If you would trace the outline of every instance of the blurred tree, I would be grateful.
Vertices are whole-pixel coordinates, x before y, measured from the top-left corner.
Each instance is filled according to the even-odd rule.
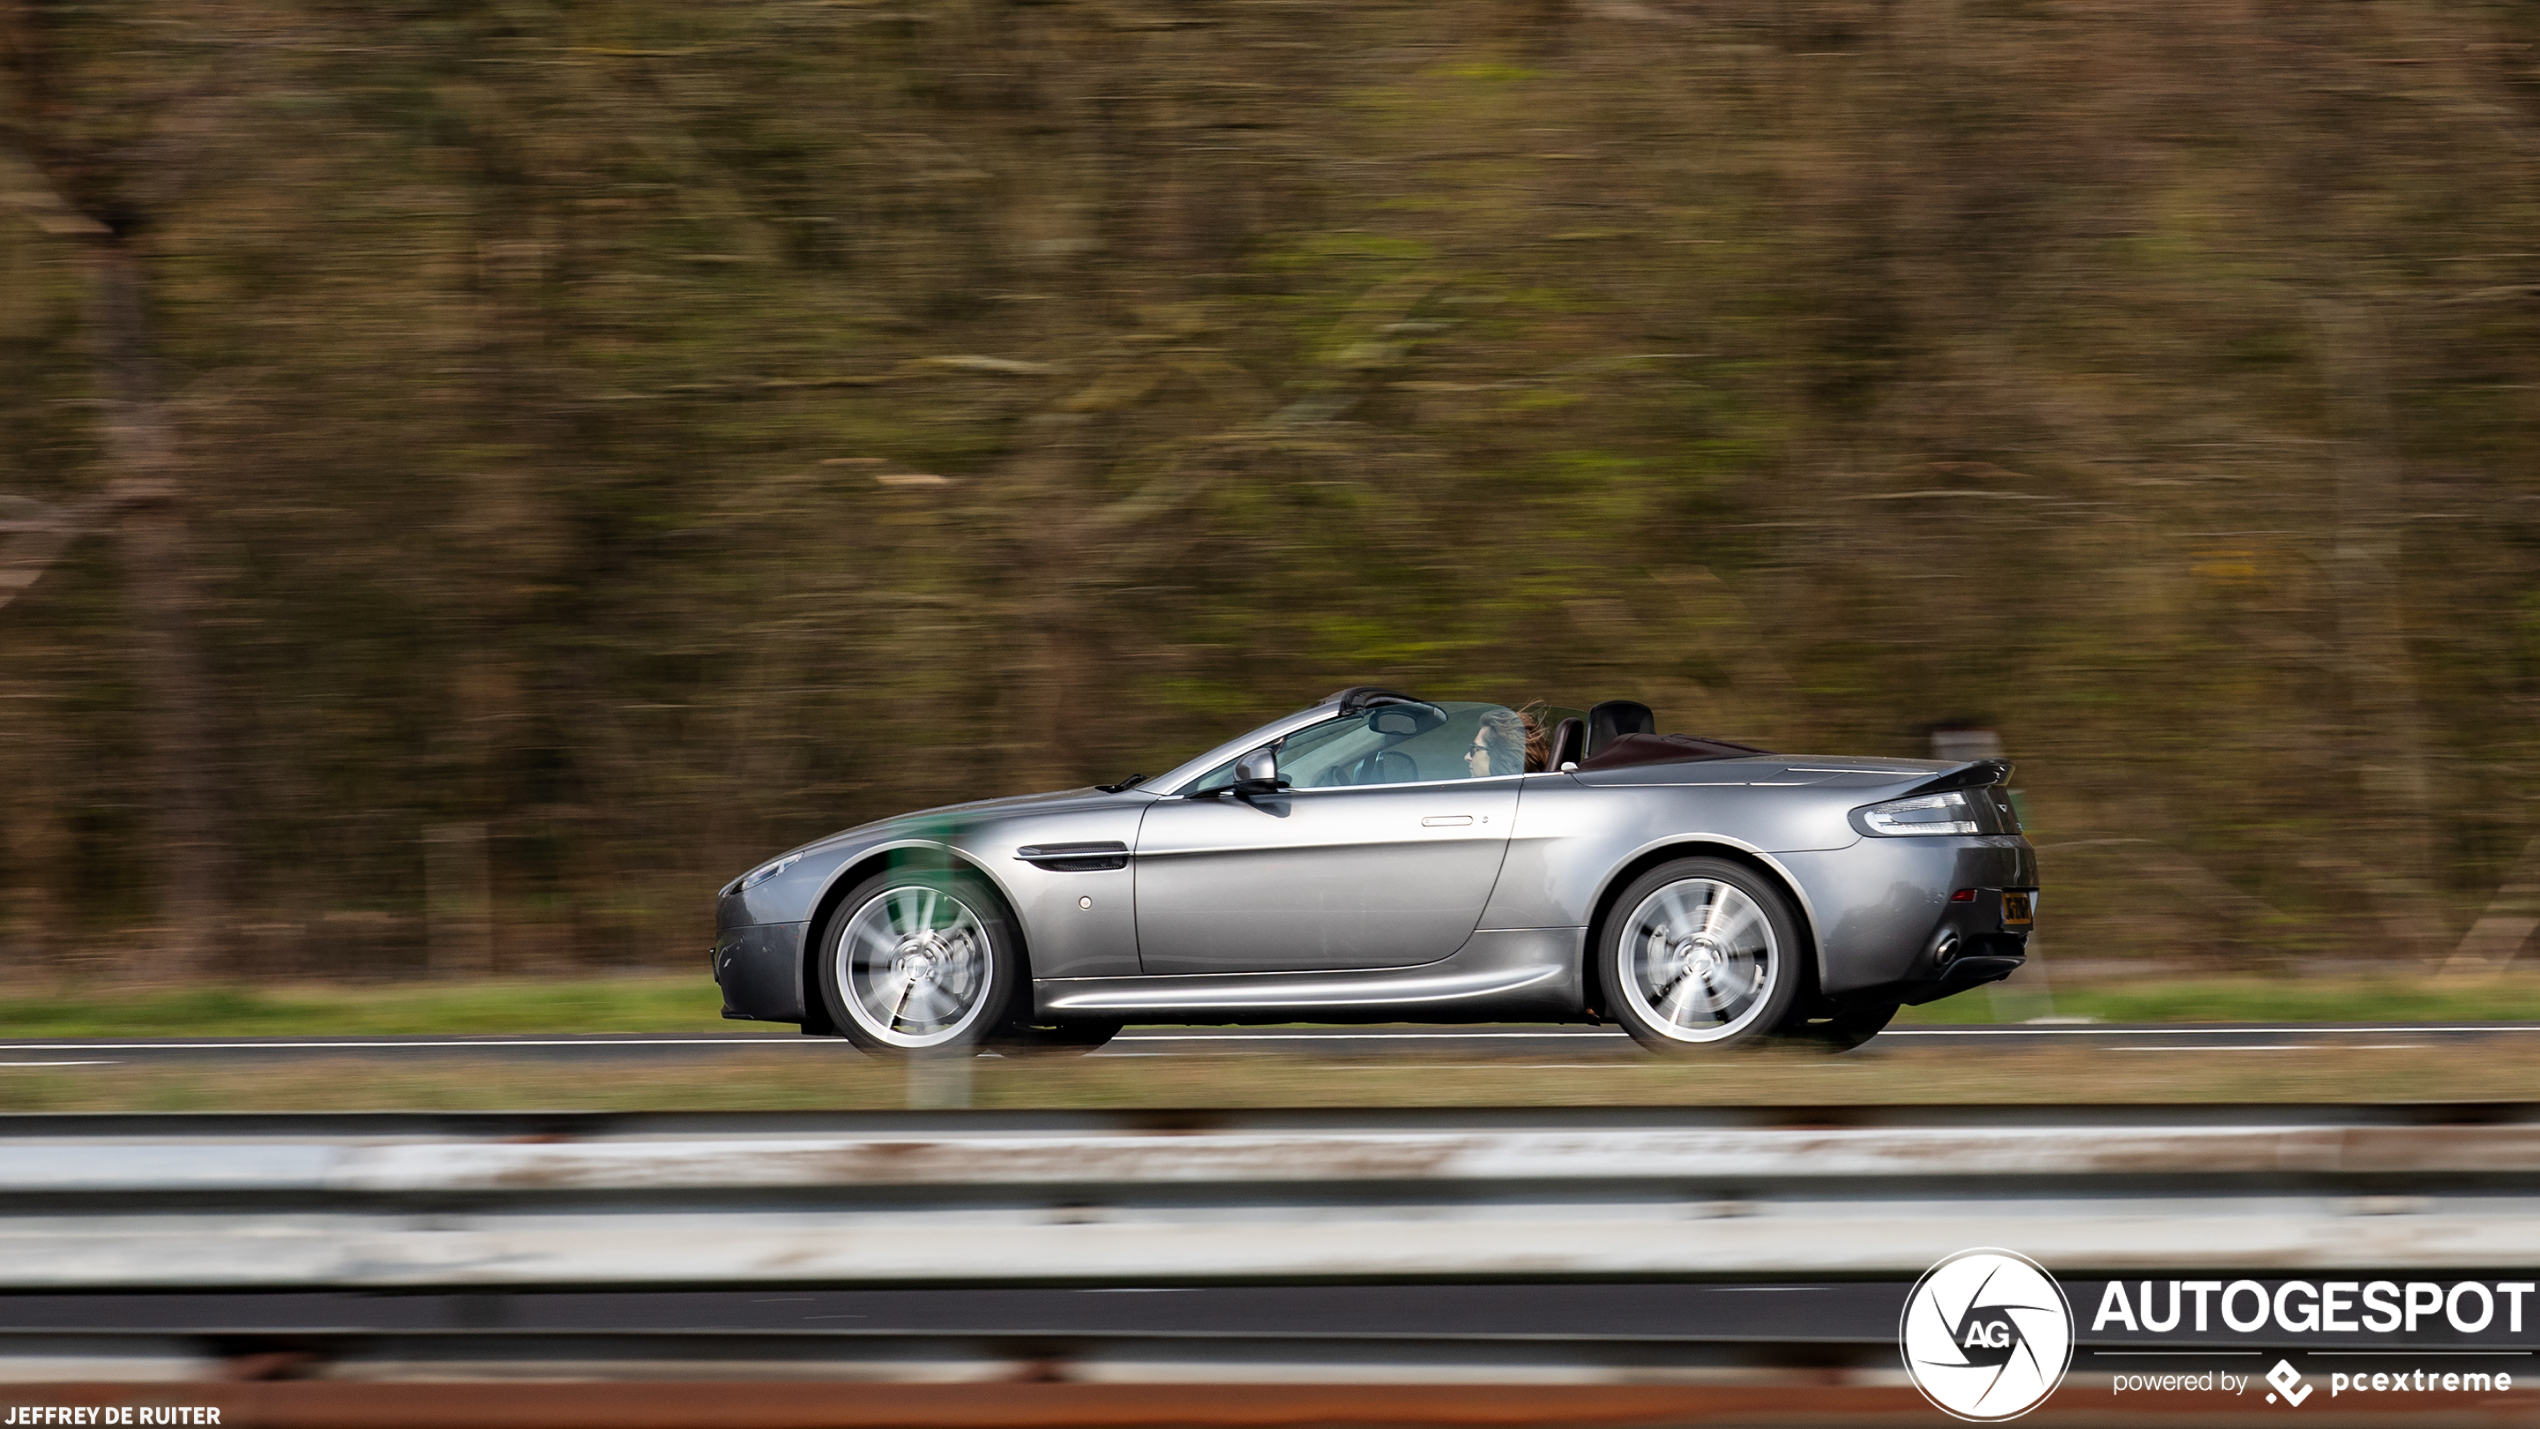
[[[1672,724],[1779,747],[1918,754],[1934,721],[1977,719],[2022,759],[2063,953],[2432,958],[2484,910],[2481,958],[2521,916],[2499,898],[2540,823],[2540,259],[2540,19],[2501,4],[2177,7],[2136,0],[1412,3],[917,0],[905,4],[247,0],[151,6],[8,0],[9,227],[0,231],[0,778],[0,919],[87,965],[122,967],[146,927],[204,940],[173,963],[240,970],[509,969],[694,956],[718,881],[781,845],[892,810],[1156,769],[1271,712],[1360,680],[1514,700],[1648,697]]]
[[[0,15],[0,53],[8,78],[7,135],[35,188],[19,203],[45,232],[78,244],[89,287],[86,324],[95,389],[100,393],[104,484],[35,521],[0,599],[22,590],[78,535],[112,521],[124,558],[135,679],[142,690],[148,749],[142,783],[151,796],[148,847],[134,852],[158,874],[158,957],[178,974],[202,970],[231,923],[225,897],[229,850],[217,790],[213,694],[204,676],[195,627],[200,601],[189,514],[190,491],[152,325],[148,250],[155,206],[166,201],[185,157],[160,128],[167,108],[202,92],[193,81],[152,65],[144,53],[99,51],[94,34],[82,35],[87,7],[15,0]]]

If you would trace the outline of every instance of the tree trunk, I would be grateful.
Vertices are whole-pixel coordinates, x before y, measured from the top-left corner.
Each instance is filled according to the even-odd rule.
[[[91,322],[109,415],[104,434],[109,467],[132,501],[119,525],[135,638],[133,651],[142,699],[147,751],[143,772],[150,821],[148,858],[160,881],[158,971],[178,976],[204,972],[224,942],[229,857],[219,826],[210,699],[195,631],[198,587],[172,420],[158,374],[148,320],[145,275],[129,235],[110,232],[90,244],[93,267]]]
[[[2417,691],[2399,580],[2401,471],[2382,368],[2383,338],[2378,320],[2360,307],[2326,308],[2313,308],[2326,347],[2332,426],[2344,428],[2334,459],[2334,542],[2329,566],[2337,621],[2338,661],[2349,712],[2349,757],[2357,773],[2363,807],[2356,845],[2370,872],[2388,924],[2412,931],[2393,951],[2428,960],[2445,952],[2445,918],[2435,890],[2435,815],[2428,728]]]

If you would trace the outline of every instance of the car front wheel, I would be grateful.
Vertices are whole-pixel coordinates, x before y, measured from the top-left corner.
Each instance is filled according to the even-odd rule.
[[[943,871],[895,870],[873,877],[850,893],[824,927],[820,944],[819,984],[832,1021],[859,1048],[881,1055],[978,1050],[1002,1032],[1023,968],[1016,929],[997,894],[976,878]]]
[[[1664,864],[1639,878],[1623,892],[1599,939],[1599,965],[1611,1014],[1635,1040],[1656,1051],[1679,1051],[1749,1045],[1763,1040],[1783,1023],[1799,991],[1800,939],[1786,900],[1768,881],[1740,864],[1717,858],[1687,858]]]

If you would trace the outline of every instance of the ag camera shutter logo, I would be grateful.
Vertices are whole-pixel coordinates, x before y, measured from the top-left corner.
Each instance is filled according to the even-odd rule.
[[[2074,1342],[2072,1309],[2059,1284],[2038,1264],[2011,1251],[1983,1248],[1959,1252],[1932,1266],[1911,1289],[1900,1323],[1899,1344],[1909,1375],[1918,1389],[1938,1409],[1964,1421],[1995,1422],[2019,1417],[2049,1397],[2071,1365]]]

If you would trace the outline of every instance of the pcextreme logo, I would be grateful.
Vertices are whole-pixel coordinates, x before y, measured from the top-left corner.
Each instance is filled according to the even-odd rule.
[[[2289,1406],[2299,1407],[2310,1395],[2313,1389],[2288,1360],[2280,1359],[2265,1377],[2276,1391],[2266,1396],[2266,1403],[2277,1403],[2280,1395]]]
[[[2074,1345],[2073,1314],[2059,1283],[2038,1264],[2011,1251],[1986,1248],[1961,1251],[1932,1266],[1911,1289],[1899,1325],[1900,1348],[1912,1382],[1935,1407],[1963,1421],[1994,1422],[2017,1418],[2045,1400],[2059,1385],[2071,1363]]]

